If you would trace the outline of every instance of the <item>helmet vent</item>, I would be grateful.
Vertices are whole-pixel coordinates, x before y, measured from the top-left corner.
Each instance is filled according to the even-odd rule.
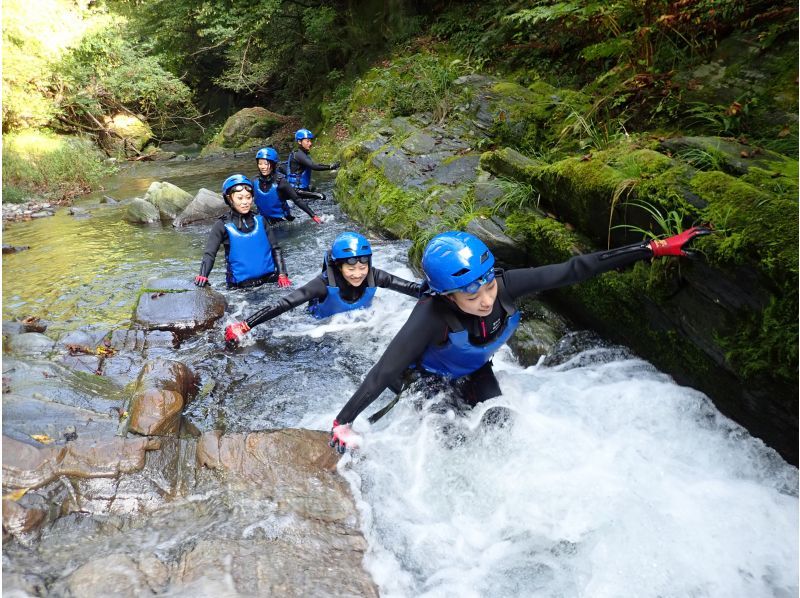
[[[487,251],[483,253],[480,258],[480,263],[482,263],[486,262],[489,258],[489,252]]]
[[[460,276],[469,272],[471,270],[468,268],[463,268],[453,273],[452,272],[451,276],[456,277]]]

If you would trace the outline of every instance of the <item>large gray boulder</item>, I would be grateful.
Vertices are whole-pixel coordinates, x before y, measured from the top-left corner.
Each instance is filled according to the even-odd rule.
[[[135,198],[128,204],[124,218],[127,221],[136,224],[150,224],[160,222],[160,214],[158,208],[151,203],[141,198]]]
[[[178,227],[194,223],[215,219],[227,212],[229,208],[222,198],[221,194],[209,190],[202,187],[189,204],[184,209],[173,221],[173,226]]]

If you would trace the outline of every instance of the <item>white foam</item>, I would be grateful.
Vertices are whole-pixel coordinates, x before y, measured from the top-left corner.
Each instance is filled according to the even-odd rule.
[[[419,413],[407,398],[374,427],[358,420],[355,428],[365,432],[363,447],[353,460],[345,458],[340,467],[356,493],[370,547],[366,562],[384,596],[753,596],[797,596],[798,560],[797,470],[719,414],[702,393],[681,386],[645,362],[596,348],[554,368],[516,366],[505,351],[495,362],[504,395],[480,406],[464,417]],[[480,418],[489,407],[504,406],[513,412],[513,424],[507,428],[481,426]],[[441,432],[449,424],[466,439],[452,446],[455,434]]]

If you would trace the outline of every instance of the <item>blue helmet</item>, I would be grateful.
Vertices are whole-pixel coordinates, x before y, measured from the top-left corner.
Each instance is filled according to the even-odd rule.
[[[228,196],[233,187],[237,185],[244,185],[249,187],[251,194],[253,190],[253,183],[245,175],[239,174],[234,174],[225,179],[222,185],[222,192],[223,198],[227,204],[228,202]]]
[[[276,149],[269,147],[258,149],[256,156],[256,160],[263,159],[274,162],[279,162],[279,155]]]
[[[336,237],[333,243],[329,254],[332,260],[337,261],[344,261],[352,258],[355,264],[355,258],[362,257],[370,258],[372,254],[371,246],[367,238],[360,234],[353,232],[345,232]]]
[[[311,131],[307,129],[298,129],[295,134],[295,141],[299,141],[303,139],[314,139],[315,137]]]
[[[494,256],[482,240],[469,233],[458,231],[449,231],[438,235],[429,241],[423,252],[422,267],[431,291],[441,294],[458,291],[472,293],[477,292],[481,285],[491,281],[494,277]]]

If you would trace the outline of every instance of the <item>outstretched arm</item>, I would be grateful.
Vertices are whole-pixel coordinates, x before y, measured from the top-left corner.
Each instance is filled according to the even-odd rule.
[[[359,387],[336,417],[337,424],[349,424],[381,394],[391,384],[397,380],[406,369],[420,358],[429,344],[436,342],[436,335],[441,336],[446,333],[446,322],[437,316],[431,298],[423,298],[417,304],[406,322],[389,345],[381,357],[368,373]]]
[[[339,164],[334,164],[328,165],[314,162],[310,155],[303,151],[298,150],[294,152],[293,159],[305,169],[307,168],[316,171],[322,171],[335,169]]]
[[[414,297],[419,297],[420,293],[421,285],[415,282],[409,281],[391,274],[378,268],[373,268],[373,274],[376,286],[389,289],[395,291]]]
[[[241,338],[254,327],[314,298],[324,299],[327,295],[327,288],[322,278],[316,277],[304,285],[282,297],[277,302],[262,309],[241,321],[228,325],[225,330],[225,339],[231,349],[240,343]]]
[[[314,211],[310,208],[305,200],[299,197],[294,188],[289,184],[287,180],[282,178],[278,184],[278,191],[280,196],[284,201],[288,199],[290,200],[298,207],[307,214],[310,218],[314,219],[315,215]]]
[[[316,277],[299,288],[281,297],[277,302],[258,311],[246,318],[245,321],[250,329],[264,322],[272,319],[285,312],[311,300],[316,298],[322,301],[327,297],[327,288],[323,280],[318,277]]]
[[[642,259],[648,259],[652,257],[652,252],[646,244],[628,246],[607,252],[599,252],[576,256],[565,262],[537,267],[506,270],[503,276],[507,290],[513,298],[517,298],[542,291],[558,288],[584,281],[605,272],[626,266]]]
[[[504,278],[509,293],[515,298],[537,292],[566,286],[583,281],[608,271],[626,266],[640,260],[664,256],[674,256],[693,257],[696,253],[688,247],[692,241],[699,237],[711,234],[712,230],[702,227],[693,227],[681,233],[667,238],[650,241],[574,257],[563,263],[531,268],[505,271]]]

